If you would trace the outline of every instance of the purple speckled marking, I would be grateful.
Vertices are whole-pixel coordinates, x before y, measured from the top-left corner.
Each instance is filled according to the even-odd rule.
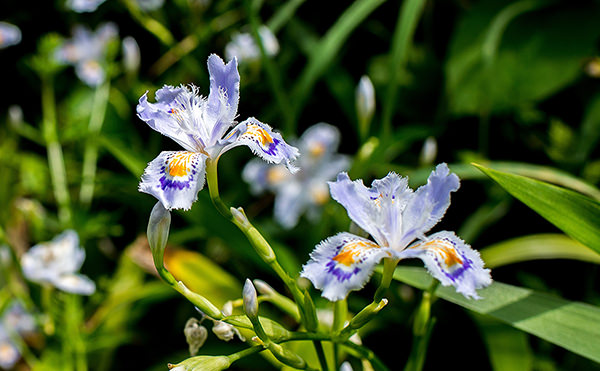
[[[326,265],[327,271],[327,273],[329,273],[336,277],[338,281],[343,282],[350,279],[353,276],[360,272],[360,269],[357,267],[352,270],[353,271],[348,272],[342,269],[337,267],[337,263],[333,261],[329,261]]]
[[[455,282],[462,276],[465,271],[469,270],[472,266],[472,261],[462,254],[460,252],[456,247],[456,245],[453,241],[449,240],[443,240],[450,243],[455,247],[456,254],[457,252],[464,264],[456,264],[460,266],[448,272],[448,267],[444,268],[441,261],[437,259],[437,254],[435,255],[435,259],[438,266],[445,276],[449,278],[453,282]]]
[[[161,184],[161,188],[162,190],[166,190],[168,188],[173,189],[177,189],[182,190],[190,187],[190,183],[191,179],[190,179],[186,181],[180,181],[172,179],[167,178],[166,174],[159,179]]]
[[[269,144],[268,149],[263,148],[265,147],[260,146],[264,153],[265,153],[271,156],[276,156],[276,152],[277,147],[280,142],[278,139],[274,138],[273,137],[273,142]]]

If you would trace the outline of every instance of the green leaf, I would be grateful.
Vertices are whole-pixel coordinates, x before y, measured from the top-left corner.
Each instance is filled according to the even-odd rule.
[[[468,299],[457,293],[453,287],[439,287],[435,293],[438,297],[478,313],[490,316],[528,333],[532,334],[587,358],[600,363],[600,308],[585,303],[570,301],[531,290],[497,282],[493,282],[491,286],[477,291],[483,299],[479,300]],[[431,286],[433,278],[422,268],[408,267],[398,267],[394,273],[394,279],[424,290]]]
[[[507,4],[507,1],[483,1],[476,4],[463,14],[453,35],[445,68],[447,78],[446,91],[448,96],[450,111],[456,114],[479,114],[483,112],[496,112],[513,110],[517,107],[531,104],[546,98],[568,85],[581,74],[581,61],[594,53],[596,43],[600,30],[597,26],[597,7],[591,3],[587,6],[572,6],[565,2],[547,8],[542,11],[529,12],[538,7],[547,6],[548,2],[522,1]]]
[[[353,4],[349,6],[317,44],[309,58],[307,66],[299,77],[298,82],[293,91],[293,98],[296,103],[295,110],[296,116],[302,110],[303,106],[315,83],[330,65],[334,58],[338,56],[340,50],[354,29],[371,13],[378,7],[386,1],[384,0],[356,0]]]
[[[497,371],[508,370],[514,370],[527,371],[533,369],[533,355],[528,340],[528,335],[488,316],[479,315],[475,315],[474,318],[481,332],[488,351],[488,353],[493,370]]]
[[[572,259],[596,264],[600,264],[600,255],[593,252],[585,246],[562,234],[540,234],[521,237],[512,239],[498,243],[480,250],[481,256],[487,267],[492,268],[525,261],[545,259]]]
[[[224,270],[211,260],[197,252],[189,251],[181,249],[167,249],[165,256],[165,265],[177,280],[182,280],[189,289],[202,295],[210,299],[213,303],[219,307],[223,306],[227,301],[237,298],[241,295],[241,286],[237,279]]]
[[[498,171],[475,164],[474,165],[495,181],[507,191],[571,237],[597,252],[600,253],[600,203],[578,193],[549,184],[525,177]]]

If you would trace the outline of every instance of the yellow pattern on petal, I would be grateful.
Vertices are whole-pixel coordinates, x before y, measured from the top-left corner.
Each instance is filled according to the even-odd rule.
[[[434,240],[425,243],[422,245],[424,250],[431,250],[438,254],[438,256],[442,257],[446,266],[450,267],[456,264],[462,265],[463,263],[462,259],[458,255],[456,249],[453,244],[445,240]]]
[[[379,248],[379,245],[372,242],[364,241],[354,241],[345,245],[336,256],[331,259],[341,264],[348,266],[350,266],[356,263],[362,253],[370,249],[375,248]]]
[[[168,161],[168,165],[169,175],[174,177],[176,176],[178,177],[187,176],[189,172],[189,165],[191,161],[193,161],[192,157],[196,154],[193,152],[178,152],[171,157]]]
[[[260,141],[263,146],[266,146],[273,143],[273,139],[272,138],[264,129],[257,125],[253,124],[249,124],[248,123],[246,132],[243,134],[256,138]]]

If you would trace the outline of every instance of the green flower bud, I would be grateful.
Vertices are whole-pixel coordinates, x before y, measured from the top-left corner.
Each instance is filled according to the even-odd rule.
[[[200,370],[205,371],[220,371],[229,368],[232,362],[229,357],[225,356],[198,356],[196,357],[192,357],[187,359],[182,362],[175,365],[169,364],[168,365],[169,370],[174,371],[196,371]]]
[[[270,343],[268,346],[269,351],[281,362],[289,366],[293,367],[297,369],[305,369],[308,367],[306,361],[301,357],[297,354],[285,348],[278,344],[274,343]]]
[[[243,305],[244,311],[248,317],[254,322],[258,317],[258,302],[256,290],[254,286],[250,280],[247,278],[243,288]]]
[[[164,265],[163,261],[164,253],[166,247],[169,234],[169,230],[171,221],[171,213],[165,208],[159,200],[152,209],[150,216],[147,229],[147,235],[155,266],[159,272],[164,269]]]

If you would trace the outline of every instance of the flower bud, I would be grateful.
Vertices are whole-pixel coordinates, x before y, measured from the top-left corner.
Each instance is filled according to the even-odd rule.
[[[422,148],[420,155],[420,161],[419,161],[421,165],[429,165],[433,164],[437,155],[437,143],[434,137],[428,137],[425,141]]]
[[[220,371],[229,368],[232,362],[229,357],[225,356],[198,356],[189,358],[175,365],[169,364],[168,365],[169,370],[174,371],[195,371],[199,370],[206,371]]]
[[[374,302],[370,304],[362,310],[351,320],[349,326],[346,328],[355,329],[359,329],[367,323],[382,309],[388,304],[388,300],[384,298],[380,302],[376,303]]]
[[[297,369],[306,369],[307,367],[306,361],[297,354],[285,348],[278,344],[274,343],[270,343],[268,346],[269,351],[281,362],[289,366],[293,367]]]
[[[184,330],[184,334],[187,342],[189,346],[189,350],[191,357],[197,354],[199,349],[202,347],[206,340],[208,335],[207,329],[199,323],[201,322],[195,318],[190,318],[186,323]]]
[[[147,229],[147,235],[155,266],[159,272],[164,269],[163,258],[168,239],[171,220],[171,213],[165,208],[159,200],[152,209],[150,216]]]
[[[359,131],[363,139],[368,132],[368,128],[375,110],[375,91],[372,82],[367,75],[362,76],[356,89],[356,108],[359,124]]]
[[[130,36],[128,36],[123,39],[122,43],[123,63],[125,71],[130,74],[136,73],[138,71],[140,64],[140,51],[139,46],[134,38]]]
[[[258,300],[256,290],[254,286],[250,280],[247,278],[243,288],[243,305],[244,311],[249,318],[253,321],[258,318]]]
[[[346,362],[342,363],[339,370],[342,371],[353,371],[353,369],[351,365],[347,360]]]

